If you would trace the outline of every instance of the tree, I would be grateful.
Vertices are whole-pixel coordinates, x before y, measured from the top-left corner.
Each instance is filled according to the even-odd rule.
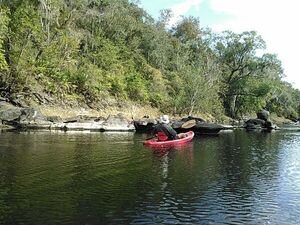
[[[184,43],[190,41],[194,41],[200,39],[201,32],[199,19],[191,16],[189,17],[182,17],[182,18],[175,26],[172,31],[174,36],[178,38],[180,41]]]
[[[217,94],[219,88],[218,83],[219,69],[217,59],[207,44],[207,41],[209,37],[209,32],[206,30],[201,30],[199,26],[199,21],[191,16],[187,18],[182,18],[172,30],[174,37],[174,45],[173,56],[171,61],[174,72],[169,76],[169,80],[173,80],[174,73],[176,78],[172,84],[171,95],[175,100],[176,104],[176,110],[182,113],[192,114],[198,111],[216,113],[222,111],[219,103],[220,101]],[[179,86],[176,84],[180,82]]]
[[[0,87],[1,95],[9,96],[12,101],[17,96],[32,97],[33,93],[44,92],[61,101],[68,99],[79,99],[89,103],[109,96],[121,101],[128,100],[146,103],[164,110],[177,113],[192,114],[199,112],[208,112],[215,115],[222,113],[225,107],[227,114],[234,117],[265,106],[279,114],[295,117],[299,111],[298,92],[291,87],[282,82],[283,74],[280,60],[273,54],[258,56],[257,51],[265,48],[265,42],[254,32],[246,32],[238,34],[228,31],[218,35],[207,29],[201,29],[199,19],[192,17],[183,17],[170,29],[171,10],[163,10],[157,22],[137,5],[137,1],[119,0],[2,0],[0,7]]]
[[[219,58],[222,72],[221,83],[222,87],[221,92],[221,96],[224,102],[224,106],[228,113],[232,118],[236,117],[236,103],[239,96],[249,94],[244,92],[245,91],[246,81],[254,78],[259,79],[265,76],[261,71],[266,68],[266,64],[262,58],[256,56],[256,51],[265,49],[265,43],[260,36],[257,35],[256,32],[245,32],[238,34],[228,31],[224,31],[216,40],[214,48],[216,53]]]
[[[7,15],[7,10],[0,8],[0,72],[4,70],[7,70],[7,62],[5,57],[5,53],[4,44],[8,30],[8,27],[9,19]]]

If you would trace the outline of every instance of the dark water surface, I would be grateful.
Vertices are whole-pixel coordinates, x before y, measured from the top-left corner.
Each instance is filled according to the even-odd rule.
[[[133,133],[82,133],[42,132],[18,133],[8,132],[0,133],[0,224],[10,225],[27,224],[53,225],[58,224],[215,224],[300,224],[300,133],[291,131],[287,132],[280,131],[271,133],[247,132],[238,130],[233,132],[224,133],[214,137],[196,137],[187,147],[166,152],[155,152],[143,146],[142,142],[147,136]]]

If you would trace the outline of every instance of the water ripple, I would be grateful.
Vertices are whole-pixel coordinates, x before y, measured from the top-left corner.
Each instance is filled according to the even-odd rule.
[[[118,134],[92,133],[5,133],[0,134],[0,224],[168,224],[300,224],[300,136],[297,132],[251,133],[237,131],[214,137],[197,137],[192,144],[183,149],[175,149],[161,153],[152,151],[141,144],[145,136],[123,133]]]

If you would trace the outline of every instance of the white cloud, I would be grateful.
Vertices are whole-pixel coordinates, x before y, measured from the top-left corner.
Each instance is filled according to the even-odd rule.
[[[174,25],[179,20],[181,16],[186,14],[192,7],[195,7],[197,11],[198,9],[199,11],[199,7],[203,1],[204,0],[185,0],[185,1],[178,3],[174,5],[170,8],[172,10],[173,16],[170,21],[169,25]]]
[[[213,24],[209,26],[216,31],[226,30],[227,29],[235,32],[239,32],[251,30],[256,30],[263,38],[266,42],[268,52],[274,53],[278,54],[280,60],[282,61],[285,72],[287,76],[286,80],[294,84],[294,87],[300,89],[300,76],[298,76],[298,55],[300,51],[300,32],[298,22],[300,19],[300,14],[298,13],[300,6],[300,1],[290,0],[280,1],[282,0],[225,0],[210,0],[210,7],[217,13],[225,13],[232,16],[233,19],[227,20],[223,23]]]

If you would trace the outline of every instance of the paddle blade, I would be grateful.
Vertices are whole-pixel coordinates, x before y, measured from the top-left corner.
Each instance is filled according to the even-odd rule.
[[[196,124],[196,120],[190,120],[186,122],[181,125],[181,128],[188,129],[194,127]]]

